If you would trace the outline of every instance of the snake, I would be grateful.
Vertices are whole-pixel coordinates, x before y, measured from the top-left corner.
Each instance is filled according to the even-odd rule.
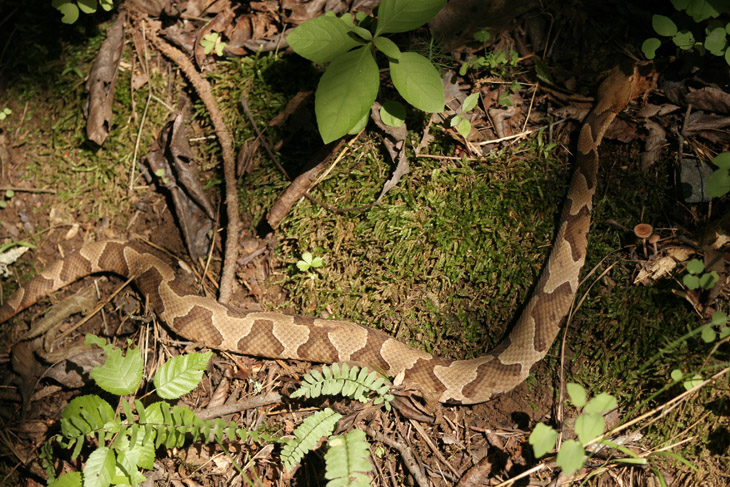
[[[158,316],[175,334],[213,349],[273,359],[293,359],[317,363],[346,362],[365,365],[391,378],[394,383],[415,385],[426,399],[446,404],[465,405],[481,403],[515,388],[529,376],[531,368],[546,356],[567,317],[576,294],[587,250],[593,196],[596,190],[599,164],[599,145],[607,128],[632,98],[637,75],[635,65],[615,67],[599,86],[593,107],[581,124],[575,157],[575,168],[568,187],[554,243],[536,284],[513,327],[496,347],[477,358],[460,360],[440,357],[409,346],[380,330],[349,321],[300,316],[275,312],[239,310],[198,294],[191,276],[171,266],[147,244],[134,240],[109,240],[87,243],[48,267],[16,290],[0,309],[1,324],[49,294],[78,279],[95,273],[112,273],[130,279]]]

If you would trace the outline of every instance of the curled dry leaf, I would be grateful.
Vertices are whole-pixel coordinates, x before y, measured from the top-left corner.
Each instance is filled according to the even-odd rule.
[[[115,22],[107,32],[107,36],[95,60],[93,67],[86,84],[86,90],[89,95],[85,107],[85,115],[87,119],[87,137],[96,143],[101,145],[109,134],[111,127],[113,114],[112,109],[114,89],[124,42],[124,25],[126,17],[124,13],[120,13]]]

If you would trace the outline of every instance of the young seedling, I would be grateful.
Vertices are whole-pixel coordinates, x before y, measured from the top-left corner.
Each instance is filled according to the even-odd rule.
[[[201,45],[204,49],[204,53],[208,55],[215,50],[216,55],[220,57],[223,56],[223,51],[227,43],[225,43],[217,32],[211,32],[213,33],[206,34],[200,42]]]
[[[323,262],[322,258],[318,256],[314,257],[309,251],[305,251],[296,265],[299,270],[306,273],[310,279],[315,279],[317,275],[313,272],[308,272],[312,269],[316,269],[323,266]]]
[[[475,108],[479,99],[479,93],[473,93],[466,97],[461,106],[459,113],[452,118],[450,122],[450,127],[456,127],[456,129],[463,138],[466,139],[470,132],[472,127],[470,121],[464,116],[469,112]]]
[[[328,143],[348,134],[358,133],[367,123],[369,111],[377,96],[380,82],[379,68],[374,54],[378,50],[387,60],[390,74],[393,85],[406,102],[425,112],[441,112],[444,108],[444,93],[439,72],[427,58],[415,52],[403,51],[391,40],[383,35],[406,32],[421,27],[440,11],[446,0],[382,0],[377,10],[377,19],[360,13],[354,17],[349,12],[338,18],[331,12],[309,20],[296,28],[287,36],[288,43],[296,53],[315,63],[329,63],[318,85],[315,95],[315,111],[318,128],[324,142]]]
[[[0,111],[0,120],[3,120],[7,118],[12,112],[9,108],[6,107],[1,110]]]

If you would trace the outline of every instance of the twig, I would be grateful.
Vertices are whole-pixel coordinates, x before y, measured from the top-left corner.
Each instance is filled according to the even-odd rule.
[[[207,409],[196,411],[196,415],[201,419],[206,420],[231,414],[245,410],[252,409],[269,405],[280,403],[282,399],[281,395],[275,392],[271,392],[267,394],[248,398],[243,400],[219,406],[211,409]]]
[[[212,94],[211,85],[197,71],[186,55],[157,36],[154,32],[150,31],[149,37],[158,49],[166,56],[176,63],[191,83],[204,104],[209,114],[222,149],[223,164],[225,184],[225,201],[227,213],[227,227],[223,266],[221,274],[219,294],[219,303],[229,303],[234,284],[235,268],[238,255],[238,237],[241,232],[242,225],[238,209],[238,200],[236,188],[235,163],[235,155],[233,149],[233,140]]]
[[[43,193],[56,194],[56,190],[52,189],[42,188],[27,188],[23,187],[1,186],[0,191],[8,191],[8,190],[18,192]]]
[[[365,432],[375,440],[385,444],[399,452],[404,464],[415,480],[417,485],[420,487],[429,487],[429,483],[413,454],[410,448],[406,445],[368,427],[366,427]]]
[[[148,79],[148,94],[146,102],[140,122],[136,138],[133,155],[132,166],[130,172],[128,194],[132,194],[134,182],[135,177],[139,147],[148,110],[152,99],[153,93],[151,80]],[[144,55],[145,69],[147,74],[149,72],[148,53],[145,41]],[[144,40],[146,31],[145,27],[146,23],[142,21],[142,30],[143,42]],[[134,97],[132,93],[132,101]]]
[[[526,135],[537,132],[545,128],[552,127],[564,122],[568,119],[563,119],[556,121],[542,127],[521,132],[513,135],[491,140],[479,142],[478,145],[482,146],[487,145],[493,144],[505,141],[520,138]]]

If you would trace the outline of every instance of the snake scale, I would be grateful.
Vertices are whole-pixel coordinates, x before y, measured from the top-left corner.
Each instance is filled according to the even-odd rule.
[[[0,309],[0,324],[48,294],[86,275],[104,272],[133,278],[138,291],[147,298],[153,310],[178,335],[216,349],[269,358],[295,359],[323,363],[348,361],[367,365],[401,382],[406,382],[419,388],[427,399],[450,404],[473,404],[487,401],[494,395],[509,391],[526,379],[532,366],[546,355],[568,313],[578,287],[579,276],[585,260],[593,197],[596,187],[599,162],[598,147],[607,128],[630,100],[636,75],[634,66],[615,68],[599,87],[595,105],[582,124],[577,145],[576,168],[569,185],[556,239],[546,264],[524,309],[511,331],[494,349],[475,359],[463,360],[445,359],[411,348],[383,332],[350,322],[304,317],[271,312],[243,312],[198,295],[193,290],[189,277],[176,273],[173,267],[155,255],[147,245],[133,241],[105,241],[86,244],[60,261],[56,262],[18,289]]]

